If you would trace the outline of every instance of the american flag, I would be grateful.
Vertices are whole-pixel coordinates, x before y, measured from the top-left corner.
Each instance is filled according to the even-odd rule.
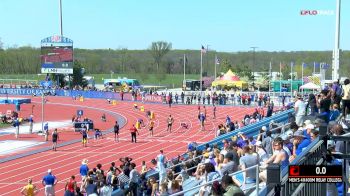
[[[202,55],[203,54],[207,52],[204,46],[202,44],[201,51]]]

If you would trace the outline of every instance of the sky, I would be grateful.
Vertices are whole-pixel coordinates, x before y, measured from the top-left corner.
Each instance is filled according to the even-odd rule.
[[[75,48],[98,49],[118,49],[122,48],[135,49],[146,49],[155,41],[164,41],[171,42],[173,49],[200,49],[202,45],[212,50],[224,52],[251,51],[253,47],[258,47],[255,51],[310,51],[315,50],[319,51],[330,50],[334,48],[336,0],[62,0],[63,14],[63,35],[73,40]],[[40,47],[40,40],[50,36],[60,34],[59,21],[59,0],[0,0],[0,36],[5,48],[16,46],[27,46]],[[350,31],[350,0],[342,0],[340,48],[344,50],[350,50]],[[301,10],[319,10],[333,12],[327,15],[300,15]]]

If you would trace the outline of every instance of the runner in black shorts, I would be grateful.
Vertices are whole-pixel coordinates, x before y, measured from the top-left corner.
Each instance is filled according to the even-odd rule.
[[[88,139],[87,134],[87,129],[86,128],[82,128],[81,135],[82,133],[82,141],[83,147],[87,147],[87,143]]]
[[[118,121],[116,121],[114,126],[115,140],[116,141],[120,142],[119,141],[119,126]]]
[[[53,141],[52,150],[55,151],[56,151],[57,143],[59,137],[58,134],[57,130],[56,128],[52,134],[52,143]]]
[[[172,125],[174,121],[173,117],[170,115],[169,116],[167,120],[167,125],[168,123],[167,130],[168,131],[171,133]]]

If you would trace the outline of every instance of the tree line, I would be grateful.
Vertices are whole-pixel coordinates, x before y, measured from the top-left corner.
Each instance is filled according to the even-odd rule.
[[[185,60],[187,74],[199,74],[200,70],[200,46],[198,50],[180,50],[171,48],[171,43],[159,41],[151,43],[148,49],[142,50],[130,50],[126,48],[116,49],[86,49],[74,48],[74,59],[81,67],[85,68],[85,74],[111,73],[110,72],[125,74],[125,73],[158,74],[182,74]],[[332,51],[298,51],[288,52],[282,51],[278,52],[258,51],[255,52],[255,62],[252,51],[244,52],[218,52],[210,49],[203,57],[203,76],[214,76],[214,65],[217,66],[217,71],[225,72],[230,69],[235,72],[239,72],[249,76],[251,71],[263,71],[268,72],[270,62],[272,62],[272,71],[279,72],[281,66],[283,75],[290,72],[290,64],[294,61],[294,71],[297,71],[299,77],[301,74],[301,63],[307,63],[304,67],[304,75],[309,75],[313,72],[314,62],[332,64]],[[40,59],[40,48],[26,46],[20,47],[0,48],[0,66],[3,74],[33,74],[40,73],[41,64]],[[350,51],[341,51],[341,57],[340,70],[341,76],[348,76],[350,72]],[[221,64],[215,65],[215,54],[218,58]],[[332,71],[330,67],[327,73]]]

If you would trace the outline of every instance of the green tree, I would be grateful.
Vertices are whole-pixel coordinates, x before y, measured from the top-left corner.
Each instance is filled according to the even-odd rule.
[[[230,69],[232,69],[232,67],[231,62],[227,59],[223,59],[223,60],[220,65],[221,65],[221,71],[225,73]]]
[[[171,50],[172,46],[172,44],[164,41],[160,41],[156,42],[152,42],[151,46],[150,46],[149,50],[151,54],[154,59],[154,61],[157,66],[157,72],[159,72],[159,68],[161,63],[162,58]]]
[[[87,81],[82,77],[84,77],[85,69],[84,69],[82,64],[79,61],[75,60],[74,62],[72,78],[72,82],[73,86],[79,85],[77,86],[86,87],[87,85]]]
[[[54,83],[55,84],[59,83],[59,87],[64,87],[66,85],[65,76],[64,74],[56,74],[52,73],[51,75],[50,73],[50,77],[51,79]]]

